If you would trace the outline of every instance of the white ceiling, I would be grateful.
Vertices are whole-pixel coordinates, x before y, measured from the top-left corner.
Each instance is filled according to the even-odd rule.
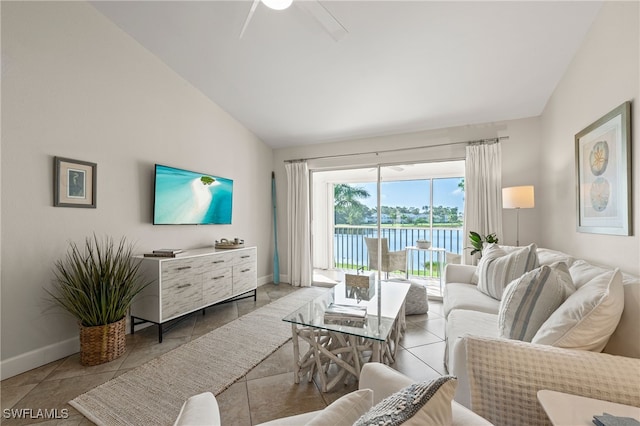
[[[514,119],[539,115],[578,48],[601,6],[601,1],[496,1],[323,1],[322,5],[333,14],[349,32],[338,41],[334,40],[304,7],[295,0],[293,6],[284,11],[272,11],[260,3],[242,39],[239,35],[252,1],[108,1],[91,3],[102,13],[272,147],[282,147]]]

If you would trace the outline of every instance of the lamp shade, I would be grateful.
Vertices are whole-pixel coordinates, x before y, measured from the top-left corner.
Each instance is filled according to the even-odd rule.
[[[264,4],[268,7],[275,10],[282,10],[286,9],[291,5],[293,0],[261,0],[263,4]]]
[[[526,208],[533,208],[535,204],[534,201],[534,186],[519,186],[515,187],[502,188],[503,208],[507,209]]]

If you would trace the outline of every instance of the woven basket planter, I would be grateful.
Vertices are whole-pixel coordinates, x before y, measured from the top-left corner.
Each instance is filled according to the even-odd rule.
[[[110,324],[98,326],[87,327],[80,325],[81,364],[87,366],[99,365],[116,359],[124,354],[126,349],[126,317],[120,320]]]

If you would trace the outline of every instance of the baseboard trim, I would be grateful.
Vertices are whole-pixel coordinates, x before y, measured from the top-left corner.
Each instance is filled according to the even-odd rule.
[[[61,342],[56,343],[4,360],[0,361],[0,380],[3,380],[66,357],[80,351],[79,337],[74,337]],[[273,282],[271,274],[258,278],[257,286],[261,286]],[[287,283],[288,279],[281,275],[281,282]],[[127,335],[131,327],[127,325]],[[126,320],[129,321],[129,316]]]
[[[274,282],[273,281],[273,275],[272,274],[258,278],[257,282],[258,281],[257,285],[260,286]],[[280,278],[280,283],[282,283],[289,284],[288,275],[282,275],[281,273]]]
[[[5,360],[0,361],[0,380],[6,379],[63,358],[78,352],[80,349],[79,336],[72,338],[37,349],[28,352]]]

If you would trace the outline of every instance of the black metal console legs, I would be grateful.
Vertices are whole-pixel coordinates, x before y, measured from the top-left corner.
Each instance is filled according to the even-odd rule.
[[[133,316],[131,316],[130,330],[132,335],[135,333],[135,326],[147,323],[158,325],[158,342],[162,344],[163,338],[163,334],[167,332],[194,313],[199,311],[198,310],[188,313],[164,323],[160,323]],[[257,301],[257,288],[248,292],[242,294],[231,299],[216,303],[210,305],[202,308],[202,314],[204,317],[206,309],[215,306],[248,298],[253,297],[254,301]],[[170,322],[170,325],[162,325]]]

